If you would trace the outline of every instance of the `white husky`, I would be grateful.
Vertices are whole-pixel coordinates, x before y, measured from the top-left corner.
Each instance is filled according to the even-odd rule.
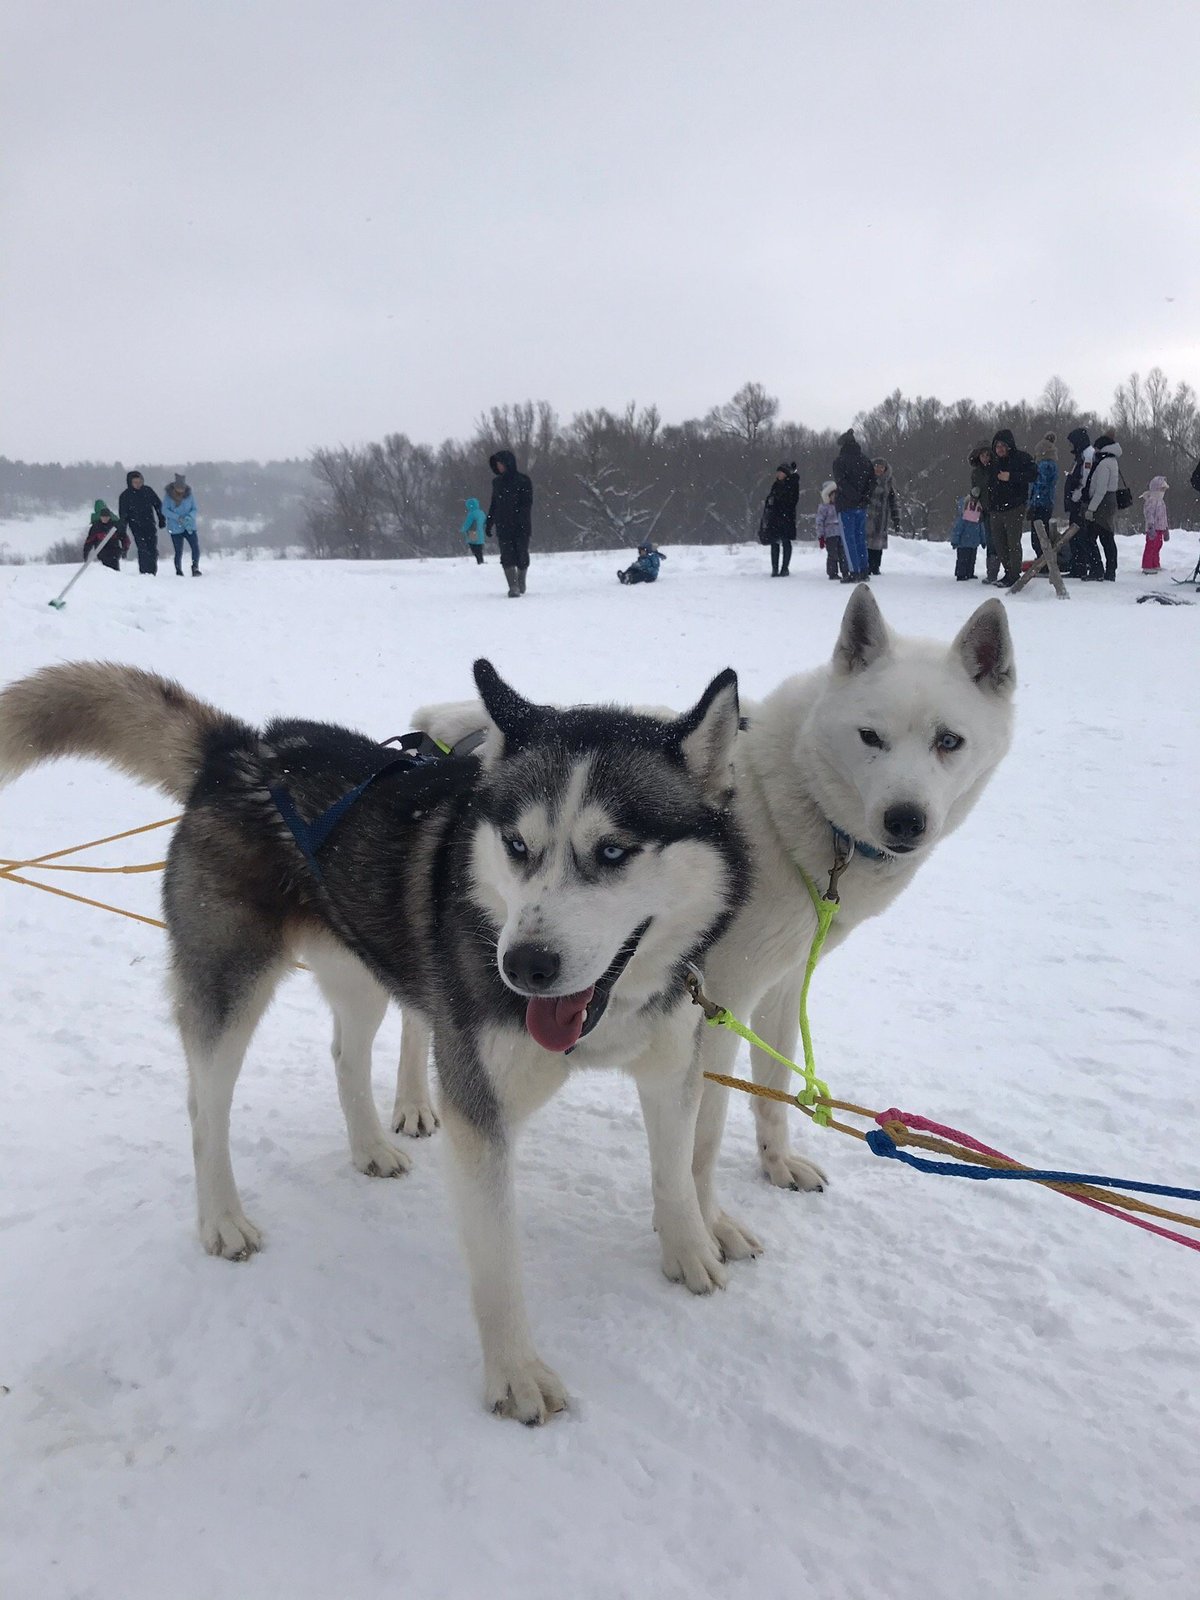
[[[993,598],[973,614],[950,645],[892,636],[869,589],[863,586],[852,595],[830,663],[785,681],[761,705],[745,707],[745,724],[735,743],[735,814],[751,853],[753,880],[749,898],[705,959],[705,989],[789,1057],[795,1054],[800,983],[816,919],[801,871],[823,886],[836,854],[854,850],[840,881],[841,907],[828,947],[891,904],[938,841],[963,822],[1008,749],[1013,722],[1014,663],[1005,609]],[[701,1210],[712,1236],[712,1251],[686,1282],[697,1293],[725,1285],[725,1261],[757,1255],[762,1247],[753,1234],[723,1212],[713,1181],[728,1091],[706,1081],[697,1124],[694,1173]],[[430,1035],[420,1015],[406,1011],[393,1125],[397,1131],[426,1135],[437,1125],[426,1082]],[[754,1102],[762,1170],[774,1185],[796,1190],[819,1190],[826,1179],[818,1167],[790,1149],[786,1107],[758,1098]],[[417,725],[444,743],[454,744],[486,721],[477,701],[419,711]],[[729,1074],[738,1040],[720,1029],[703,1029],[701,1069]],[[754,1078],[766,1086],[788,1088],[789,1070],[752,1050]]]

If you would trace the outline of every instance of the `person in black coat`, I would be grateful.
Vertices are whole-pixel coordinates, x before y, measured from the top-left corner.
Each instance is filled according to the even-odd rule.
[[[128,530],[132,535],[138,551],[139,573],[156,575],[158,562],[158,545],[157,532],[166,525],[161,502],[157,494],[145,483],[143,475],[137,469],[127,473],[126,488],[120,495],[118,503],[118,516],[122,531]]]
[[[1077,427],[1066,436],[1073,454],[1073,462],[1064,482],[1063,506],[1069,527],[1081,529],[1085,518],[1085,508],[1082,497],[1089,472],[1089,464],[1083,460],[1084,452],[1092,445],[1088,429]],[[1072,538],[1059,546],[1058,555],[1060,570],[1068,576],[1078,577],[1083,574],[1078,558],[1079,547]]]
[[[485,526],[486,535],[497,537],[503,572],[509,585],[508,596],[513,598],[525,595],[531,533],[531,517],[533,490],[530,478],[518,470],[514,453],[508,449],[500,449],[489,458],[493,479],[492,495]]]
[[[837,486],[837,505],[843,528],[843,543],[849,571],[843,582],[865,581],[869,574],[869,562],[866,538],[866,516],[875,488],[875,472],[873,463],[866,455],[851,429],[838,438],[839,452],[833,463],[832,476]]]
[[[766,499],[760,521],[758,537],[761,544],[770,546],[771,554],[772,576],[789,576],[792,544],[795,538],[799,487],[797,463],[780,463]]]
[[[1023,536],[1030,486],[1037,478],[1037,468],[1032,456],[1017,448],[1012,430],[1000,429],[993,436],[989,472],[989,539],[986,582],[1010,588],[1020,575],[1022,566]],[[1005,576],[997,580],[1001,565]]]

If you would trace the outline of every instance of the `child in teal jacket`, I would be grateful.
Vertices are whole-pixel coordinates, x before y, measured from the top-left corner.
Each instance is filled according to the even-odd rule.
[[[472,497],[465,500],[466,514],[460,533],[465,537],[468,547],[474,555],[477,564],[484,564],[484,544],[486,533],[486,515],[482,510],[477,498]]]

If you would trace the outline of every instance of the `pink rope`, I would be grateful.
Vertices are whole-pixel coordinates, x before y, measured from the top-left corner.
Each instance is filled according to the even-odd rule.
[[[888,1122],[898,1122],[913,1130],[948,1139],[970,1150],[1012,1163],[1013,1158],[972,1138],[960,1131],[916,1114],[904,1113],[894,1107],[876,1114],[875,1122],[885,1129]],[[1200,1252],[1200,1241],[1184,1236],[1150,1221],[1087,1196],[1067,1193],[1066,1197],[1147,1231]]]

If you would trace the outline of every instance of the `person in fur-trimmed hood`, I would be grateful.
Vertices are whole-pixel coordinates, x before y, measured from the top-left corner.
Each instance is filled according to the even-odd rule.
[[[867,541],[869,572],[877,576],[881,570],[882,553],[888,543],[888,528],[899,531],[899,515],[892,470],[885,458],[874,458],[873,465],[875,480],[870,503],[867,512]]]
[[[836,481],[830,479],[823,484],[816,519],[816,530],[819,547],[826,553],[826,574],[829,579],[837,580],[849,574],[849,566],[845,551],[842,522],[836,505],[837,493]]]
[[[1169,540],[1169,521],[1164,494],[1169,486],[1164,476],[1156,475],[1151,479],[1147,490],[1143,492],[1145,544],[1142,561],[1142,573],[1156,575],[1161,571],[1160,554],[1162,543]]]
[[[162,503],[166,526],[174,548],[174,568],[176,575],[183,575],[182,554],[184,542],[188,544],[191,554],[191,572],[193,576],[200,576],[198,535],[197,530],[197,505],[192,491],[183,474],[175,474],[173,482],[166,487]]]
[[[1095,553],[1097,543],[1103,551],[1103,571],[1098,571],[1098,559],[1091,560],[1091,576],[1115,583],[1118,563],[1115,529],[1118,489],[1121,483],[1120,466],[1121,447],[1110,433],[1098,435],[1094,443],[1094,458],[1084,491],[1086,503],[1085,530],[1091,541],[1089,554]]]

